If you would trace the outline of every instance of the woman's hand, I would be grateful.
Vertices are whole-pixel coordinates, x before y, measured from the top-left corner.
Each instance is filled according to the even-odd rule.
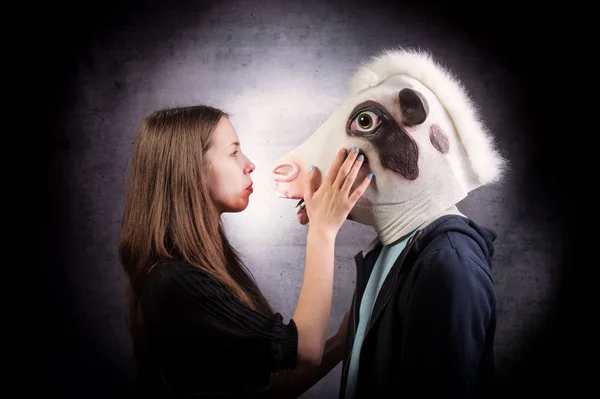
[[[316,167],[309,171],[307,184],[305,186],[304,198],[307,215],[310,221],[310,226],[319,228],[335,235],[358,200],[364,193],[371,180],[372,174],[368,176],[351,192],[352,187],[364,159],[362,155],[358,156],[358,148],[354,147],[354,151],[349,152],[344,148],[340,149],[325,178],[317,190],[317,172]]]

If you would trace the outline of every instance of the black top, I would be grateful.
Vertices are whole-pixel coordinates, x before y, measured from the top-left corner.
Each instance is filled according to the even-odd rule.
[[[207,393],[253,391],[268,391],[270,373],[283,369],[292,369],[296,367],[298,333],[294,320],[285,325],[281,314],[266,316],[248,307],[231,294],[226,288],[204,271],[185,263],[173,261],[163,261],[152,268],[141,287],[140,300],[145,329],[146,344],[144,354],[144,366],[140,368],[140,384],[154,393],[143,397],[156,396],[158,381],[167,386],[173,397],[180,395],[203,394],[197,397],[213,397]]]

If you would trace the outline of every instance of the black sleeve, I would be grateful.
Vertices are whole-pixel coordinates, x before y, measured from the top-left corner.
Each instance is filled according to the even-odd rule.
[[[197,336],[202,345],[210,344],[222,349],[224,355],[228,355],[234,363],[266,368],[270,373],[283,369],[292,369],[296,368],[298,333],[294,320],[285,325],[282,315],[277,313],[273,316],[267,316],[248,307],[240,301],[208,274],[189,265],[167,265],[155,266],[160,269],[153,273],[144,286],[145,300],[141,302],[145,313],[160,325],[164,336],[183,334],[187,336]]]
[[[495,293],[492,279],[478,263],[466,253],[460,252],[454,249],[445,249],[433,253],[418,261],[419,272],[413,283],[403,332],[402,367],[402,381],[406,383],[405,389],[425,396],[441,394],[445,397],[469,398],[475,393],[480,361],[486,344],[486,335],[495,304]]]

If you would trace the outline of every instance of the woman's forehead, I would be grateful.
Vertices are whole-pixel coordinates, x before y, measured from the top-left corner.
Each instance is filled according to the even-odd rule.
[[[227,118],[222,118],[219,122],[215,130],[213,139],[213,143],[217,146],[222,148],[231,146],[235,145],[239,145],[239,139],[236,131],[233,126]]]

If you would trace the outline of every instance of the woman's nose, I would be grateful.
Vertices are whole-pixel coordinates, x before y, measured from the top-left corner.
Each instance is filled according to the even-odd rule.
[[[252,173],[255,169],[255,164],[253,162],[249,162],[248,167],[247,165],[246,172],[248,173]]]

